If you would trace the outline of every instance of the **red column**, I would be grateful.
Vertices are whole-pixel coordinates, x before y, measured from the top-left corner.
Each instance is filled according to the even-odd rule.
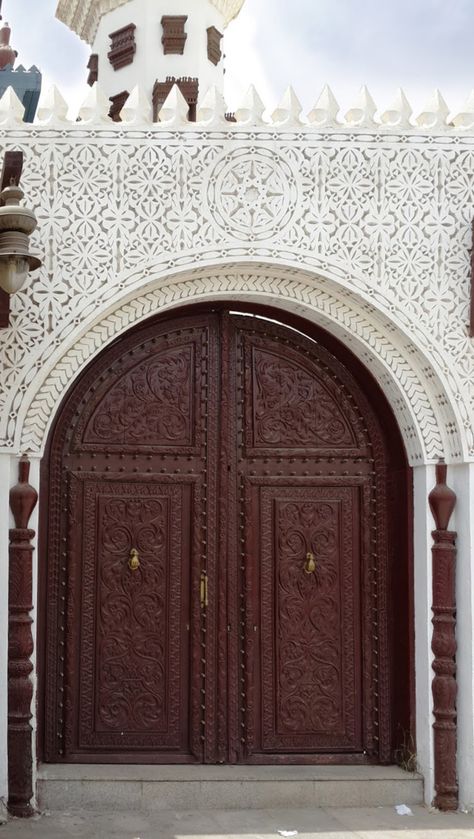
[[[458,790],[456,766],[457,737],[456,722],[456,698],[457,692],[455,656],[457,647],[455,634],[456,624],[455,578],[456,562],[455,532],[448,530],[449,521],[456,502],[456,495],[446,484],[447,467],[443,462],[436,466],[436,485],[429,495],[429,502],[436,526],[432,534],[434,542],[432,549],[433,625],[432,646],[434,657],[432,665],[435,674],[432,684],[434,723],[435,797],[433,805],[441,810],[456,810],[458,806]]]
[[[32,548],[31,541],[35,534],[33,530],[28,529],[28,523],[38,498],[36,491],[28,483],[30,464],[26,457],[22,457],[19,464],[19,481],[10,491],[10,507],[14,516],[15,528],[10,530],[9,563],[9,626],[8,649],[8,780],[9,786],[8,809],[13,815],[27,817],[35,814],[30,802],[33,795],[32,780],[32,729],[30,724],[33,687],[30,677],[32,669],[31,657],[33,650],[33,638],[31,629],[32,591]]]

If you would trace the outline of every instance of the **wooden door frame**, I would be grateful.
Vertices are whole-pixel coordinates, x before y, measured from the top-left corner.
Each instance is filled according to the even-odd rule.
[[[391,499],[389,503],[392,532],[402,545],[406,561],[395,567],[396,546],[392,546],[389,567],[390,580],[388,588],[393,598],[405,604],[403,624],[398,623],[397,609],[390,609],[390,629],[391,669],[393,673],[404,673],[403,678],[392,679],[390,706],[393,710],[391,729],[392,754],[397,752],[403,757],[403,749],[415,751],[414,610],[413,549],[412,529],[413,525],[412,472],[408,464],[402,438],[390,405],[373,376],[354,354],[336,338],[304,318],[263,304],[229,301],[195,304],[162,313],[136,326],[118,340],[122,342],[133,342],[139,332],[150,330],[156,325],[177,320],[182,317],[214,312],[232,311],[254,315],[275,321],[321,344],[346,367],[369,403],[383,431],[391,461],[391,473],[395,476]],[[45,568],[47,545],[49,478],[48,470],[51,454],[51,442],[66,401],[92,366],[98,362],[96,357],[72,384],[58,410],[49,434],[44,457],[41,466],[38,588],[39,592],[38,627],[38,753],[41,760],[44,753],[44,727],[45,703],[46,619],[45,598],[47,587]],[[400,491],[406,498],[401,510],[397,500]],[[226,694],[229,686],[223,684],[221,676],[221,688]],[[224,754],[215,754],[216,761],[225,759]],[[345,762],[343,757],[333,761],[325,760],[321,762]],[[218,726],[225,726],[222,719]]]

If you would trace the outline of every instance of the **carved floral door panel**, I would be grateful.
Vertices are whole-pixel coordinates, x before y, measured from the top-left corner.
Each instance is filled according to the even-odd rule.
[[[315,485],[314,479],[253,479],[246,480],[252,525],[249,531],[249,552],[261,558],[248,581],[248,624],[255,631],[247,633],[247,658],[249,671],[249,695],[247,703],[247,753],[249,757],[261,754],[310,754],[314,752],[363,752],[361,685],[361,656],[359,488],[331,484],[330,479],[321,479],[322,486]]]
[[[374,524],[384,527],[384,447],[374,453],[375,424],[349,371],[319,344],[275,323],[219,311],[150,323],[103,351],[66,399],[50,442],[47,562],[42,591],[47,599],[44,690],[44,758],[51,761],[114,762],[299,762],[388,759],[388,678],[385,617],[377,610],[386,584]]]
[[[242,640],[244,676],[241,716],[244,732],[241,754],[249,762],[311,761],[346,755],[356,761],[382,752],[375,728],[383,723],[384,711],[376,697],[386,675],[378,670],[378,656],[384,649],[386,629],[375,610],[374,545],[374,461],[367,425],[353,399],[349,374],[323,347],[280,326],[240,316],[232,321],[237,370],[236,427],[238,443],[236,472],[240,491],[241,529],[241,610],[245,614]]]
[[[73,473],[71,477],[71,503],[81,524],[70,543],[70,565],[82,570],[77,579],[71,580],[68,636],[71,640],[69,654],[73,656],[74,626],[81,626],[75,669],[68,668],[66,686],[67,707],[66,724],[66,742],[69,755],[80,751],[149,750],[184,756],[191,754],[189,692],[191,657],[191,577],[190,548],[192,485],[189,481],[120,480],[115,477]]]
[[[212,538],[206,548],[207,520],[214,515],[215,498],[207,498],[206,487],[210,460],[215,460],[217,397],[213,389],[218,385],[216,358],[217,338],[216,317],[206,315],[146,328],[105,351],[66,400],[51,446],[48,519],[47,636],[45,691],[44,755],[47,760],[111,762],[194,762],[203,760],[205,717],[203,713],[202,619],[199,596],[201,572],[216,561]]]

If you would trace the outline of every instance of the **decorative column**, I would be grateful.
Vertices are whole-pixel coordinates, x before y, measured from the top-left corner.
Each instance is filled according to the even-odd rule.
[[[457,647],[455,634],[456,624],[455,580],[456,559],[455,532],[448,530],[449,521],[456,502],[456,495],[446,484],[447,466],[441,461],[436,467],[436,485],[429,495],[429,504],[437,527],[432,533],[434,543],[432,547],[433,624],[432,647],[434,658],[432,665],[435,675],[432,683],[434,723],[435,798],[433,803],[439,810],[456,810],[458,806],[458,790],[456,766],[457,748],[456,713],[456,698],[457,692],[455,656]]]
[[[10,491],[10,507],[14,516],[15,526],[9,533],[9,627],[8,650],[8,780],[9,786],[8,809],[14,816],[29,817],[35,812],[30,802],[33,796],[32,777],[32,728],[30,724],[33,687],[30,677],[32,669],[31,656],[33,651],[32,620],[32,540],[36,532],[28,528],[29,519],[37,502],[37,492],[28,483],[30,465],[27,457],[22,457],[19,463],[19,481]]]

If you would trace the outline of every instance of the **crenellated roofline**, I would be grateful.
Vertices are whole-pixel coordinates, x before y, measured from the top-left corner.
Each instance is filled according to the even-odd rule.
[[[92,45],[102,16],[131,1],[129,0],[59,0],[56,11],[56,17],[64,23],[82,39]],[[246,0],[209,0],[223,15],[226,26],[239,12]]]

